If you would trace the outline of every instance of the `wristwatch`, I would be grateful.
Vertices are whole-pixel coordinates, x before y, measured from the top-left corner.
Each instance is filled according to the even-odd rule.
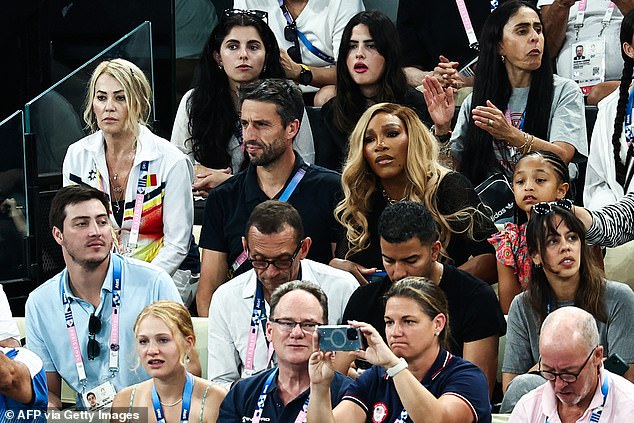
[[[391,378],[395,377],[395,376],[403,370],[407,368],[408,368],[408,364],[405,359],[401,357],[398,363],[392,367],[388,368],[386,371],[387,375]]]
[[[312,82],[313,76],[312,72],[308,66],[304,64],[300,64],[300,65],[302,69],[300,72],[298,80],[300,84],[304,85],[308,85]]]

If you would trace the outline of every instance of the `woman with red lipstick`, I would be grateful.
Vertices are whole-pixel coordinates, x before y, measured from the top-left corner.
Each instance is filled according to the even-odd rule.
[[[171,141],[194,162],[196,179],[192,187],[194,194],[206,197],[208,191],[247,166],[248,157],[243,150],[241,128],[239,124],[239,114],[237,93],[240,86],[259,79],[272,78],[284,78],[284,71],[280,63],[280,52],[275,36],[266,22],[268,16],[266,12],[254,10],[227,9],[224,13],[219,23],[211,33],[200,57],[198,80],[195,88],[187,92],[182,98],[175,118]],[[307,163],[314,163],[313,136],[305,113],[295,142],[297,151]]]
[[[512,300],[517,294],[527,289],[530,278],[530,257],[528,253],[526,242],[526,223],[520,223],[530,219],[532,206],[539,202],[549,202],[563,199],[567,195],[570,183],[567,167],[561,158],[555,154],[547,151],[534,151],[524,155],[516,164],[512,183],[516,207],[516,222],[506,222],[503,229],[488,240],[496,249],[498,277],[498,292],[501,308],[507,315]]]
[[[152,263],[174,276],[189,253],[193,219],[193,201],[189,192],[193,175],[192,166],[184,155],[168,141],[152,133],[147,125],[151,114],[152,94],[150,85],[142,70],[133,63],[123,59],[115,59],[99,63],[92,75],[87,88],[84,118],[88,127],[93,133],[69,146],[63,164],[63,185],[85,184],[106,192],[110,201],[110,220],[116,232],[116,250],[129,256]]]
[[[405,199],[422,203],[431,212],[441,231],[442,254],[446,260],[487,281],[495,280],[495,265],[494,248],[485,240],[497,231],[489,217],[481,211],[483,207],[471,184],[465,177],[439,164],[437,142],[412,109],[397,104],[381,103],[371,107],[363,114],[351,135],[348,156],[342,175],[344,198],[335,209],[336,217],[346,230],[346,239],[338,247],[337,256],[345,259],[334,259],[330,264],[352,272],[361,280],[363,275],[372,273],[382,266],[378,222],[381,213],[388,204]]]
[[[541,323],[550,312],[557,308],[572,305],[584,309],[595,317],[600,335],[600,344],[604,346],[606,357],[616,353],[630,366],[624,377],[634,381],[634,339],[631,335],[631,319],[634,314],[634,293],[626,284],[604,280],[602,271],[591,253],[585,239],[585,230],[580,220],[573,214],[571,201],[563,199],[550,203],[538,203],[533,206],[526,232],[528,251],[532,261],[529,289],[516,297],[510,305],[503,368],[503,389],[506,393],[501,411],[507,414],[522,395],[545,381],[540,375],[526,373],[536,369],[539,358],[539,335]]]
[[[483,27],[480,37],[480,52],[472,95],[463,102],[452,136],[452,154],[461,172],[476,186],[493,174],[502,173],[510,181],[516,163],[522,154],[535,150],[551,151],[561,157],[566,164],[587,154],[587,145],[583,96],[579,87],[574,81],[554,75],[544,41],[543,24],[535,6],[527,1],[512,0],[503,3],[489,15]],[[576,178],[576,167],[571,175]]]
[[[401,52],[398,33],[392,21],[385,15],[378,11],[359,12],[347,23],[342,35],[337,66],[337,95],[325,104],[321,111],[329,137],[321,138],[316,145],[316,164],[336,170],[342,169],[348,147],[348,137],[363,113],[368,107],[376,103],[387,102],[402,104],[414,109],[423,122],[430,124],[439,119],[434,115],[430,116],[422,93],[408,86],[405,75],[401,67]],[[451,113],[446,121],[447,127],[453,113],[453,96],[449,95],[444,98]]]
[[[156,417],[155,421],[170,422],[216,422],[220,404],[227,392],[218,385],[211,385],[207,380],[194,376],[186,371],[185,367],[195,343],[195,336],[192,321],[188,311],[183,305],[169,301],[159,301],[144,308],[137,318],[134,327],[138,345],[137,349],[140,363],[150,376],[150,380],[123,389],[116,396],[112,405],[116,409],[128,409],[131,413],[134,408],[145,408]]]

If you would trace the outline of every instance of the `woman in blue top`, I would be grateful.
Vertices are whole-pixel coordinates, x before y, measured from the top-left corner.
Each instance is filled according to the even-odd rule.
[[[374,327],[368,324],[354,321],[349,322],[360,329],[364,335],[368,345],[366,351],[354,351],[353,355],[374,364],[356,380],[333,411],[330,405],[330,383],[333,379],[332,352],[316,351],[312,354],[309,363],[309,372],[311,381],[307,423],[342,422],[351,423],[371,421],[376,422],[482,422],[491,422],[491,415],[486,377],[477,366],[451,354],[443,348],[449,337],[447,301],[442,290],[432,282],[423,278],[405,278],[392,286],[386,295],[385,315],[387,346]]]

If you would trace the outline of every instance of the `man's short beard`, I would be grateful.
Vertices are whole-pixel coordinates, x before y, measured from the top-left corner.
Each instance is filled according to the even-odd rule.
[[[261,166],[265,167],[270,165],[277,161],[283,155],[286,150],[286,146],[284,145],[282,140],[276,139],[272,144],[268,146],[258,142],[257,144],[262,150],[262,154],[258,157],[249,155],[250,162],[255,166]]]
[[[71,254],[69,253],[70,258],[86,271],[93,271],[99,267],[103,262],[109,258],[110,254],[109,252],[103,259],[101,259],[79,260]]]

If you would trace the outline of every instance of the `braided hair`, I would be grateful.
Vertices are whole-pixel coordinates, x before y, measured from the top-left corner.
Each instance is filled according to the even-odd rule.
[[[620,154],[621,146],[620,139],[623,132],[623,127],[628,99],[629,89],[634,71],[634,59],[628,56],[622,48],[621,53],[624,61],[624,65],[619,88],[619,97],[617,105],[617,112],[614,123],[614,130],[612,138],[613,155],[614,159],[617,182],[625,188],[626,170],[625,164],[621,161]],[[624,18],[621,25],[620,36],[621,44],[626,43],[631,44],[634,33],[634,10],[628,13]]]

